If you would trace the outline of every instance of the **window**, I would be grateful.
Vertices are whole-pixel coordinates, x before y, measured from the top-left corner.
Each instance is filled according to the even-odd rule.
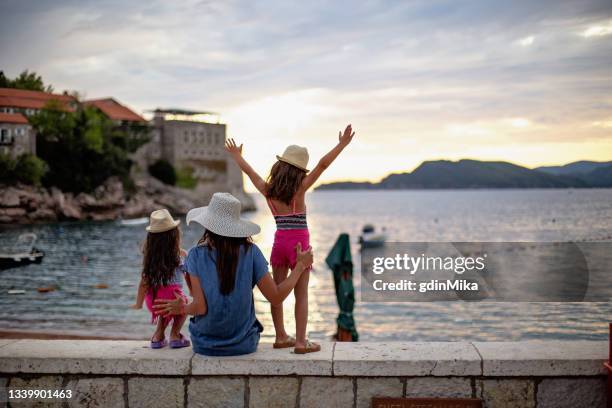
[[[220,136],[220,134],[219,133],[215,133],[215,144],[218,145],[221,143]]]

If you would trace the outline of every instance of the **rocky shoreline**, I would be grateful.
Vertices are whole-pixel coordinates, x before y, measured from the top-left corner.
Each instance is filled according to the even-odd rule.
[[[91,193],[73,193],[63,192],[54,187],[48,189],[21,184],[14,186],[0,186],[0,224],[27,224],[48,222],[89,220],[98,221],[135,218],[147,216],[155,209],[166,208],[174,215],[184,215],[189,209],[208,204],[214,188],[189,190],[166,185],[151,177],[136,180],[136,191],[132,193],[126,192],[122,183],[117,177],[111,177]],[[248,194],[241,192],[230,192],[242,201],[244,211],[255,210],[254,202]]]

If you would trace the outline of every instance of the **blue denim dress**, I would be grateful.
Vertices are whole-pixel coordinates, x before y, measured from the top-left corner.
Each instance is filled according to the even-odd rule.
[[[240,250],[234,289],[229,295],[221,295],[216,266],[216,251],[206,246],[196,246],[189,251],[185,264],[189,274],[198,277],[207,303],[207,314],[202,316],[195,316],[190,319],[189,329],[193,348],[196,353],[213,356],[226,356],[246,354],[256,351],[259,340],[263,327],[256,318],[253,297],[253,288],[257,283],[268,271],[268,263],[259,248],[253,244],[247,248],[243,246]]]

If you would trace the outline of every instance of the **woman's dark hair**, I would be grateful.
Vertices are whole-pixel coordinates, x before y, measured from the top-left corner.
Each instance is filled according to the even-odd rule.
[[[297,167],[279,160],[272,167],[266,182],[266,197],[270,199],[274,199],[290,205],[306,174],[306,172]]]
[[[168,231],[155,233],[148,233],[145,242],[143,249],[143,263],[142,274],[143,280],[148,289],[152,289],[155,297],[155,293],[158,287],[168,285],[180,263],[180,232],[178,228],[174,228]]]
[[[227,295],[234,291],[236,272],[238,264],[241,246],[245,245],[245,249],[252,245],[251,237],[228,237],[216,234],[208,230],[206,230],[197,245],[204,245],[217,250],[216,265],[219,283],[219,289],[222,295]]]

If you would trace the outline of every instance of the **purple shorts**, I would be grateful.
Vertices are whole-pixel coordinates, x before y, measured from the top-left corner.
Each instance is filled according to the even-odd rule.
[[[298,242],[301,243],[302,251],[304,251],[310,247],[309,238],[309,229],[290,229],[288,230],[277,230],[275,234],[270,260],[272,267],[287,267],[291,268],[295,267],[297,255],[295,248]]]
[[[173,284],[167,286],[163,286],[157,289],[156,296],[154,300],[152,291],[147,291],[145,298],[145,302],[148,309],[151,313],[153,323],[156,323],[158,318],[162,316],[153,308],[154,302],[155,299],[166,299],[174,300],[176,297],[175,292],[178,292],[183,298],[188,303],[188,299],[183,292],[181,285]],[[166,325],[178,315],[171,315],[166,317],[162,317],[164,321]]]

